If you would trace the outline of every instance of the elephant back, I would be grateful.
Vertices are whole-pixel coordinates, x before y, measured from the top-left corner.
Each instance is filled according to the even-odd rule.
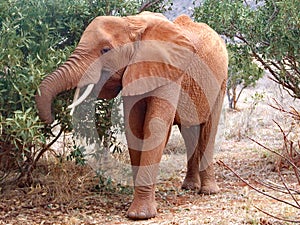
[[[175,24],[179,25],[186,37],[192,42],[195,47],[197,54],[202,61],[212,70],[216,78],[220,84],[227,78],[227,74],[228,58],[225,43],[219,35],[210,27],[204,23],[196,23],[191,20],[187,15],[181,15],[174,20]]]
[[[185,70],[185,75],[181,84],[182,88],[181,90],[175,122],[181,124],[188,126],[204,123],[209,117],[214,108],[219,95],[223,95],[227,78],[228,57],[224,41],[221,38],[214,30],[204,23],[194,23],[187,15],[182,15],[175,19],[174,24],[176,24],[182,29],[182,33],[190,40],[196,50],[195,56],[193,58],[189,63],[189,67]]]

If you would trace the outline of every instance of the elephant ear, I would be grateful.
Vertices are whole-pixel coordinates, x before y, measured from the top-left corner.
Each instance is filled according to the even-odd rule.
[[[123,89],[122,94],[124,96],[140,95],[154,90],[166,85],[170,85],[176,83],[180,85],[183,78],[183,76],[196,52],[193,44],[184,34],[179,26],[169,21],[162,16],[158,16],[151,13],[145,13],[135,16],[127,17],[130,31],[135,43],[135,51],[124,73],[122,80]]]

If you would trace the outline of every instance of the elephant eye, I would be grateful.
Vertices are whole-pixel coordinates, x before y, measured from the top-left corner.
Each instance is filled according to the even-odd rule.
[[[101,54],[104,54],[111,50],[111,48],[109,47],[103,47],[105,48],[101,49],[100,53],[101,51]]]

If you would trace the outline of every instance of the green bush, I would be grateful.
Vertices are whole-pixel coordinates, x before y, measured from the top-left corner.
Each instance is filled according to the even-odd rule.
[[[258,1],[225,0],[221,1],[217,0],[206,0],[198,7],[196,7],[194,15],[196,19],[207,23],[215,29],[220,34],[226,36],[229,45],[233,51],[236,59],[241,58],[231,67],[235,67],[235,71],[239,71],[249,73],[248,69],[254,69],[244,64],[250,59],[260,65],[269,72],[273,80],[281,85],[288,91],[290,95],[296,98],[300,99],[300,72],[299,67],[300,59],[299,54],[300,16],[300,2],[292,0],[280,0],[276,1],[272,0]]]
[[[63,93],[54,101],[54,112],[57,123],[47,128],[39,120],[36,109],[34,98],[39,84],[44,77],[53,71],[66,60],[78,42],[83,31],[92,19],[99,15],[113,15],[120,16],[138,13],[141,9],[164,10],[164,2],[160,1],[153,4],[142,1],[124,1],[118,0],[110,1],[74,0],[70,1],[60,0],[0,0],[0,89],[1,95],[0,104],[0,183],[5,180],[7,173],[10,169],[17,169],[17,177],[25,177],[28,185],[31,181],[30,174],[43,154],[57,139],[62,133],[72,130],[69,113],[66,108],[72,100],[72,92]],[[61,131],[55,135],[51,132],[52,128],[59,125]],[[99,129],[108,129],[110,124]],[[75,157],[73,153],[69,158]],[[106,134],[102,130],[100,134]]]
[[[254,62],[252,57],[249,54],[247,48],[244,46],[237,45],[232,43],[233,44],[228,44],[229,60],[228,76],[227,87],[226,91],[229,105],[229,108],[233,109],[237,109],[237,103],[242,93],[245,88],[255,86],[257,81],[263,76],[263,70]]]

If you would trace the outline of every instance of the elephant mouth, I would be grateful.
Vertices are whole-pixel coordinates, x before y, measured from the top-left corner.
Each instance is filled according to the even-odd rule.
[[[91,93],[96,85],[97,84],[92,83],[88,85],[87,85],[86,89],[80,97],[79,96],[81,88],[77,87],[75,92],[72,104],[68,106],[68,109],[71,109],[70,114],[72,116],[74,114],[75,108],[83,102]],[[115,72],[115,76],[111,75],[112,74],[108,71],[102,71],[102,74],[104,78],[104,83],[108,82],[114,84],[107,87],[110,87],[108,88],[114,91],[119,93],[122,89],[122,85],[117,85],[118,81],[120,81],[120,80],[125,69],[122,69]],[[112,80],[112,81],[110,80],[111,78]],[[102,82],[100,81],[99,81],[100,83]],[[109,74],[108,76],[106,75]]]
[[[70,113],[71,117],[74,113],[76,106],[80,105],[90,94],[92,91],[95,85],[96,84],[89,84],[83,94],[79,97],[80,89],[82,89],[77,87],[74,95],[73,102],[72,104],[68,106],[68,109],[71,109]]]

